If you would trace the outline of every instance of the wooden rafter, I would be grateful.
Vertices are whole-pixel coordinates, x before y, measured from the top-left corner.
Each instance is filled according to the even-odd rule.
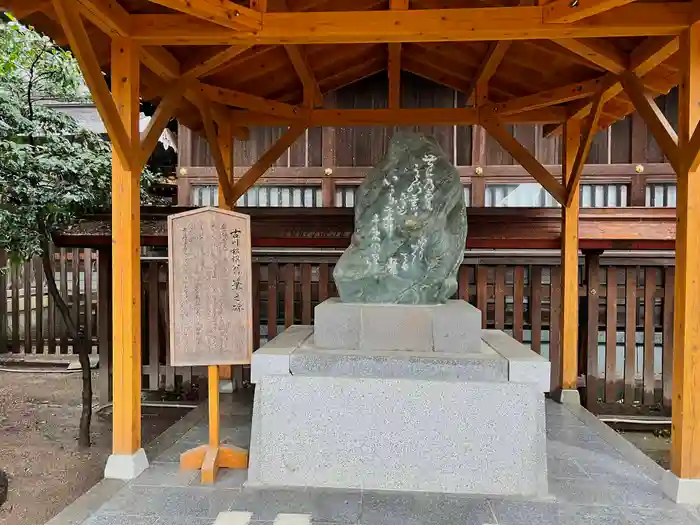
[[[222,51],[204,60],[198,64],[187,69],[183,72],[183,76],[187,78],[200,78],[206,76],[214,71],[228,63],[250,48],[252,46],[244,45],[233,45]]]
[[[508,115],[521,112],[550,106],[589,97],[599,91],[606,80],[605,76],[599,78],[578,83],[570,84],[557,88],[527,96],[522,97],[501,103],[494,106],[495,111],[500,115]]]
[[[543,18],[545,22],[552,23],[569,23],[578,21],[633,2],[635,0],[578,0],[574,2],[571,0],[554,0],[543,7]]]
[[[644,40],[630,55],[629,68],[636,76],[642,78],[669,58],[678,51],[679,41],[678,35],[669,37],[650,37]],[[610,85],[603,93],[603,103],[607,102],[621,93],[623,88],[617,75],[611,74],[605,76],[605,83]],[[583,102],[570,108],[571,118],[578,119],[584,119],[590,112],[593,105],[589,102]],[[544,131],[545,137],[561,132],[562,128],[561,123],[554,126],[545,126]]]
[[[560,39],[553,41],[564,48],[584,58],[590,62],[612,73],[619,74],[626,70],[628,66],[629,58],[627,54],[621,51],[613,45],[604,40],[586,39]]]
[[[151,119],[147,128],[141,136],[141,150],[138,161],[138,166],[139,171],[143,169],[156,146],[161,135],[168,123],[173,117],[184,95],[185,83],[176,83],[165,95],[159,103]]]
[[[133,169],[135,149],[134,144],[128,135],[103,75],[97,58],[79,12],[73,8],[72,4],[65,0],[53,0],[54,7],[75,56],[80,66],[86,83],[89,87],[96,105],[118,157],[124,168],[129,170]]]
[[[36,4],[10,8],[10,11],[15,18],[21,19],[29,16],[37,12],[43,11],[49,8],[52,4],[52,0],[44,0]]]
[[[270,167],[305,131],[307,127],[305,123],[298,123],[292,125],[280,138],[277,142],[270,147],[260,158],[235,184],[233,189],[231,202],[235,202],[249,190],[255,183]]]
[[[529,173],[561,204],[565,206],[566,200],[566,191],[563,185],[517,140],[503,127],[501,123],[495,120],[486,120],[481,124],[491,136]]]
[[[266,12],[262,29],[250,32],[236,31],[185,15],[131,15],[132,36],[145,44],[158,45],[309,44],[336,43],[364,43],[516,40],[648,36],[675,36],[688,27],[692,5],[685,3],[643,3],[626,5],[572,24],[551,24],[542,21],[542,6],[414,10],[311,12]],[[184,4],[188,0],[177,0]]]
[[[293,120],[298,119],[303,116],[306,110],[302,108],[288,104],[225,88],[208,85],[203,83],[199,83],[196,88],[199,92],[209,99],[228,106],[242,108],[261,113]]]
[[[303,86],[304,100],[304,105],[308,107],[317,107],[323,105],[323,95],[307,58],[305,50],[302,46],[294,45],[285,45],[285,50]]]
[[[479,113],[476,108],[421,108],[411,109],[404,108],[400,109],[315,109],[306,115],[302,113],[295,119],[287,119],[245,110],[233,110],[230,115],[234,122],[244,126],[275,126],[288,125],[300,120],[306,122],[309,127],[372,126],[448,125],[471,125],[480,123]],[[535,110],[505,116],[500,120],[505,123],[544,123],[563,122],[567,117],[567,111],[565,107],[556,108],[552,107]]]
[[[130,14],[115,0],[77,0],[83,14],[87,18],[96,26],[107,34],[116,34],[122,36],[127,36],[130,31]]]
[[[620,76],[621,82],[625,91],[633,103],[637,111],[642,117],[654,136],[657,142],[673,167],[679,174],[681,167],[681,156],[678,144],[678,136],[669,122],[654,100],[654,96],[646,90],[637,76],[630,71]]]
[[[582,135],[570,173],[567,178],[566,193],[566,207],[571,206],[574,197],[578,195],[577,189],[583,170],[583,168],[587,160],[594,137],[597,130],[598,122],[604,105],[603,98],[603,90],[600,90],[593,100],[593,109],[587,120],[585,129]]]
[[[262,17],[261,13],[228,0],[149,0],[152,2],[222,26],[229,29],[249,31],[256,31],[262,28]]]
[[[487,89],[485,89],[491,79],[495,74],[507,51],[511,44],[511,41],[502,40],[491,44],[477,71],[467,92],[466,92],[468,104],[473,105],[475,101],[480,102],[477,98],[477,94],[479,91],[483,101],[487,95]]]

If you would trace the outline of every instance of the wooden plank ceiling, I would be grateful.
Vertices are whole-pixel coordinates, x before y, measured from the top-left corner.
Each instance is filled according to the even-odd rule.
[[[633,111],[632,103],[619,86],[616,75],[636,65],[644,86],[654,94],[667,93],[680,80],[676,56],[678,38],[671,35],[643,36],[604,38],[517,39],[510,42],[476,41],[448,42],[414,42],[399,44],[372,43],[283,45],[181,45],[147,46],[142,69],[142,98],[156,101],[163,97],[169,82],[186,72],[197,78],[199,91],[221,107],[244,108],[249,112],[282,115],[304,102],[304,82],[315,81],[321,92],[326,93],[388,69],[390,46],[394,45],[401,69],[465,93],[472,103],[479,88],[480,103],[488,102],[501,111],[516,112],[547,107],[565,107],[573,114],[583,117],[590,111],[590,102],[601,87],[607,88],[598,127],[606,127]],[[119,15],[152,15],[179,14],[215,28],[222,27],[180,12],[196,2],[180,0],[74,0],[83,10],[85,25],[102,67],[109,72],[109,31],[120,32]],[[272,13],[311,11],[326,12],[402,9],[448,9],[523,6],[536,3],[519,0],[409,0],[304,0],[242,0],[238,4]],[[26,23],[47,34],[63,46],[67,43],[50,0],[0,0],[0,4]],[[181,122],[195,129],[201,128],[200,117],[190,98],[176,114]],[[586,2],[615,9],[623,16],[629,0]],[[558,7],[561,0],[554,0],[542,18],[570,17]],[[240,23],[255,28],[256,19],[243,17]],[[221,5],[220,1],[202,0],[202,4]],[[559,131],[558,124],[549,125],[549,132]],[[269,109],[269,100],[282,103]],[[615,10],[597,16],[614,16]],[[596,15],[596,8],[582,16]],[[488,76],[481,89],[477,85]],[[104,12],[111,14],[106,22]]]

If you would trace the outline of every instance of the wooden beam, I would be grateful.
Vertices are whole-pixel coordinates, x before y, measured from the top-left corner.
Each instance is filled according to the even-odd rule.
[[[234,183],[233,176],[234,171],[233,158],[233,136],[231,126],[226,124],[219,124],[217,138],[221,155],[226,172],[226,176],[231,192]],[[219,207],[228,210],[234,210],[235,202],[231,203],[227,202],[225,190],[217,179],[218,195],[218,203]]]
[[[125,128],[116,105],[108,88],[89,37],[85,29],[80,14],[68,0],[53,0],[53,4],[63,29],[68,39],[71,49],[79,64],[85,81],[89,88],[103,122],[120,161],[123,167],[128,170],[134,168],[135,152],[134,143]]]
[[[234,185],[231,202],[235,202],[251,188],[255,183],[270,167],[306,130],[306,123],[298,123],[292,125],[280,138],[277,142],[270,147],[260,158]]]
[[[233,190],[228,170],[219,143],[219,139],[209,105],[203,100],[199,107],[201,114],[207,140],[209,144],[211,155],[213,159],[217,174],[219,187],[224,199],[225,203],[231,210],[238,197],[233,198]]]
[[[476,98],[477,91],[483,92],[483,99],[485,100],[487,96],[487,90],[485,88],[497,70],[511,44],[512,41],[502,40],[491,44],[485,56],[482,60],[469,88],[470,89],[466,92],[468,105],[474,105]]]
[[[678,50],[678,36],[670,37],[648,37],[630,54],[629,69],[639,77],[643,77],[664,62]],[[604,92],[603,99],[604,103],[614,98],[622,92],[623,88],[614,75],[610,74],[610,76],[606,76],[605,82],[611,84]],[[571,118],[578,119],[583,119],[590,113],[592,106],[590,102],[584,102],[573,106],[570,110]],[[563,126],[559,124],[555,126],[545,126],[544,135],[549,136],[562,132]]]
[[[185,83],[176,83],[165,95],[159,103],[151,119],[147,128],[142,135],[141,140],[141,149],[137,165],[138,171],[142,170],[154,150],[163,131],[169,122],[174,116],[184,95],[185,87]]]
[[[578,21],[633,2],[635,0],[579,0],[575,1],[569,0],[556,0],[547,4],[543,8],[543,20],[548,23],[570,23]]]
[[[285,118],[242,110],[233,110],[231,113],[233,121],[242,126],[273,126],[288,125],[303,119],[311,127],[372,126],[448,125],[470,125],[479,123],[479,115],[476,108],[424,108],[408,109],[394,109],[315,109],[306,116],[302,112],[295,118]],[[548,123],[565,121],[567,114],[566,107],[557,108],[551,107],[504,116],[501,122],[510,123]]]
[[[493,120],[486,120],[481,124],[491,136],[524,168],[561,204],[565,206],[566,198],[566,193],[563,185],[525,148],[504,128],[500,122]]]
[[[666,117],[657,105],[652,94],[648,92],[635,74],[630,71],[620,76],[621,82],[625,91],[634,105],[636,110],[642,117],[671,164],[678,173],[681,169],[681,153],[678,144],[678,136]]]
[[[152,2],[169,8],[219,25],[229,29],[248,31],[256,31],[262,28],[262,14],[254,10],[228,0],[149,0]]]
[[[197,91],[209,99],[229,106],[236,107],[274,116],[290,119],[298,119],[302,117],[306,111],[302,108],[288,104],[225,88],[199,83],[196,87]]]
[[[77,0],[83,15],[104,32],[109,35],[113,35],[128,36],[130,32],[130,14],[115,0]]]
[[[561,247],[561,290],[562,294],[560,316],[561,335],[559,376],[554,386],[555,396],[559,389],[571,392],[577,392],[578,365],[579,293],[578,279],[579,263],[579,186],[575,184],[569,196],[574,198],[562,208]],[[565,124],[564,138],[562,146],[563,153],[562,164],[563,184],[568,186],[573,182],[574,160],[580,153],[580,121],[568,120]],[[566,395],[561,395],[561,401],[566,399]]]
[[[592,96],[601,89],[607,77],[603,76],[592,80],[570,84],[557,88],[527,96],[522,97],[494,105],[494,110],[499,116],[512,114],[546,107]]]
[[[683,169],[687,169],[691,172],[696,172],[700,166],[700,127],[696,127],[689,141],[682,152],[682,163]]]
[[[603,108],[603,91],[601,90],[594,99],[593,103],[593,109],[586,122],[586,127],[583,134],[580,138],[580,143],[574,151],[573,146],[568,144],[569,137],[565,136],[565,147],[569,149],[564,166],[568,171],[562,172],[567,174],[565,183],[567,196],[566,208],[573,206],[574,202],[578,203],[578,187],[585,163],[588,158],[591,146],[598,126],[598,122]],[[581,135],[580,130],[580,126],[570,120],[565,124],[570,130],[578,127],[577,135]],[[571,152],[576,151],[575,155]]]
[[[264,15],[265,22],[262,29],[253,32],[235,31],[184,15],[131,15],[132,35],[146,45],[155,45],[312,44],[335,43],[479,41],[614,37],[651,36],[675,36],[688,27],[691,8],[690,4],[669,2],[632,4],[571,24],[551,24],[542,21],[542,7],[502,7],[418,10],[306,12],[271,12]],[[177,0],[177,4],[185,4],[187,0]]]
[[[678,173],[677,202],[676,265],[675,276],[672,405],[671,459],[670,472],[678,478],[700,479],[700,399],[700,361],[698,357],[698,346],[700,342],[700,279],[700,237],[697,232],[700,221],[700,173],[687,171],[684,165],[684,170]],[[700,121],[700,107],[697,103],[700,93],[700,24],[696,23],[681,36],[680,50],[682,78],[679,89],[679,115],[678,124],[680,145],[687,144],[691,133]]]
[[[118,455],[134,455],[141,447],[141,273],[140,250],[140,177],[133,161],[128,168],[120,162],[115,154],[112,164],[112,211],[113,339],[113,454]],[[128,39],[114,35],[112,42],[112,56],[111,63],[112,93],[118,109],[119,123],[131,142],[137,143],[139,136],[139,114],[140,110],[139,89],[139,55],[138,46]],[[60,0],[56,3],[61,9],[72,10],[66,1]],[[80,16],[74,10],[71,16]]]
[[[304,105],[308,107],[317,107],[323,105],[323,95],[310,65],[303,47],[294,45],[285,45],[285,50],[303,86],[304,98]]]
[[[605,40],[585,39],[560,39],[553,41],[558,45],[587,60],[593,64],[613,73],[618,74],[624,72],[627,68],[629,60],[629,56],[614,45]]]

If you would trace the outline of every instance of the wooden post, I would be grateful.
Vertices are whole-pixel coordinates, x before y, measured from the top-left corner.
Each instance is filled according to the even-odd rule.
[[[700,173],[688,171],[688,163],[684,161],[678,174],[677,202],[676,271],[674,317],[674,346],[673,369],[671,470],[667,471],[662,483],[666,495],[681,503],[700,504],[700,395],[700,316],[700,237],[697,233],[700,223]],[[700,119],[700,107],[697,102],[700,97],[700,23],[695,23],[682,35],[679,51],[682,77],[679,89],[679,114],[678,123],[679,145],[686,146]]]
[[[578,367],[577,353],[578,327],[578,233],[579,211],[579,185],[572,188],[575,193],[569,205],[562,208],[562,235],[561,244],[562,290],[561,327],[561,343],[560,347],[561,357],[560,375],[555,393],[561,402],[580,403],[577,387]],[[581,137],[580,120],[568,120],[564,127],[563,154],[562,163],[563,183],[565,187],[573,173],[574,164]]]
[[[124,166],[115,151],[112,163],[112,185],[113,325],[113,455],[108,462],[105,472],[105,477],[134,477],[148,465],[141,445],[141,306],[140,245],[140,175]],[[130,142],[131,165],[135,166],[136,154],[139,150],[139,114],[140,110],[139,91],[139,46],[131,39],[115,36],[112,41],[111,82],[112,95],[120,118]],[[120,476],[119,470],[123,468],[131,469]]]

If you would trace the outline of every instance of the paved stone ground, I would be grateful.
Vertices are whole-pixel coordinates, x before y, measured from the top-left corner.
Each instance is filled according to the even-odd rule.
[[[510,498],[469,497],[439,494],[301,489],[263,490],[245,488],[246,471],[222,471],[214,488],[200,486],[197,473],[179,473],[177,462],[179,453],[206,441],[205,424],[191,429],[173,446],[152,461],[152,466],[138,478],[124,486],[83,525],[245,525],[300,525],[306,523],[351,525],[474,525],[496,524],[509,525],[619,525],[623,524],[678,525],[700,525],[700,511],[696,508],[682,507],[665,498],[657,482],[661,470],[650,461],[625,448],[631,446],[612,431],[592,420],[590,416],[547,401],[548,458],[550,497],[535,501]],[[247,447],[250,437],[251,401],[240,400],[223,403],[224,417],[221,439],[228,443]]]

